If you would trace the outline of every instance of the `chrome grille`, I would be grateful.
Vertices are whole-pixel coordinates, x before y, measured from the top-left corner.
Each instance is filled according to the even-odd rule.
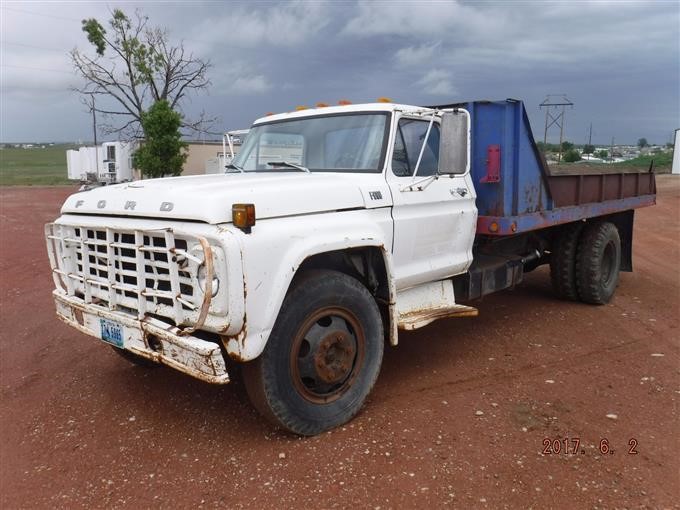
[[[151,231],[124,230],[101,227],[94,227],[47,224],[46,237],[56,283],[69,295],[81,297],[85,302],[108,306],[110,310],[125,309],[134,311],[140,319],[149,314],[169,318],[177,325],[188,324],[196,321],[204,299],[203,294],[198,287],[198,269],[203,263],[204,252],[198,239],[190,236],[175,235],[171,229]]]

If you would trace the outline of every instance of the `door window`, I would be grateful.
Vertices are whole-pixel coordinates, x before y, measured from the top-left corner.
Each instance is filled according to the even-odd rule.
[[[401,177],[413,176],[423,142],[427,132],[429,121],[413,119],[400,119],[398,126],[392,160],[392,170],[395,175]],[[418,170],[418,176],[427,176],[436,174],[438,167],[440,136],[439,125],[435,122],[432,126],[424,152]]]

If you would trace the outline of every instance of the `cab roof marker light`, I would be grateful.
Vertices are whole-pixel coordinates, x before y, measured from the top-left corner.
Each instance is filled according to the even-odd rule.
[[[344,106],[347,105],[351,105],[352,103],[351,101],[343,99],[342,99],[338,101],[338,105]]]
[[[387,97],[379,97],[377,100],[378,103],[393,103],[392,99],[391,99]]]
[[[330,107],[328,103],[321,102],[317,102],[315,106],[318,108]]]
[[[308,108],[308,107],[304,105],[299,105],[295,107],[295,111],[300,111],[309,109]]]

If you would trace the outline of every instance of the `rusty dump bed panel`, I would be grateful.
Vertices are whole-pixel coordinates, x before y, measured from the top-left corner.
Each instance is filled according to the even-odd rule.
[[[476,191],[479,216],[477,228],[478,235],[511,235],[596,216],[604,215],[654,204],[656,195],[655,176],[649,172],[641,173],[617,170],[603,164],[601,169],[552,170],[546,163],[536,146],[524,106],[521,101],[509,99],[501,101],[479,101],[439,106],[444,107],[458,106],[467,109],[471,114],[472,176]]]

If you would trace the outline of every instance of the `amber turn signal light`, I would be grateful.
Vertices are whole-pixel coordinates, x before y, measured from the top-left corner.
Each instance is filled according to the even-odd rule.
[[[254,204],[232,204],[232,220],[234,225],[249,234],[251,227],[255,225],[255,208]]]

